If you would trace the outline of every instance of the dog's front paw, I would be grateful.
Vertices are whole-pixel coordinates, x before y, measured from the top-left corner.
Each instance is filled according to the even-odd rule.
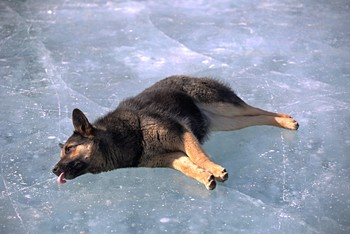
[[[221,169],[221,172],[217,175],[215,177],[217,181],[222,182],[226,181],[228,178],[228,173],[224,167],[222,171]]]
[[[216,185],[215,177],[213,175],[209,176],[209,177],[206,183],[205,184],[205,185],[208,190],[212,190],[215,189]]]
[[[226,181],[228,178],[228,173],[225,168],[222,167],[218,165],[210,171],[214,176],[217,181],[222,182]]]

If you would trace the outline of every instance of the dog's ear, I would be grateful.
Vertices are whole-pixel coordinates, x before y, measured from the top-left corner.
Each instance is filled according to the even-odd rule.
[[[83,112],[78,109],[74,109],[72,113],[72,119],[75,132],[76,132],[82,136],[85,137],[91,137],[93,134],[93,127],[89,122],[86,116],[85,116]]]

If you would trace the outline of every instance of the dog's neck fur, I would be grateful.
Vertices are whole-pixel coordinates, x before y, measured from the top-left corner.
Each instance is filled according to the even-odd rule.
[[[100,164],[96,169],[96,173],[99,171],[107,171],[119,168],[132,167],[137,166],[142,153],[142,145],[140,141],[142,135],[139,124],[135,124],[135,122],[139,123],[137,115],[129,116],[119,116],[119,113],[115,111],[96,121],[94,124],[96,126],[97,132],[95,139],[96,148],[95,153],[100,152],[103,159]]]

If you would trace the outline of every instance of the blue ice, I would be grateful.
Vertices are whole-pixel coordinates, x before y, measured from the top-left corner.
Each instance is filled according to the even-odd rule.
[[[350,4],[349,0],[327,1],[307,0],[199,1],[134,1],[78,0],[74,1],[36,0],[19,1],[3,0],[0,4],[0,145],[0,233],[292,233],[350,233],[350,26]],[[58,143],[65,141],[72,131],[71,111],[78,106],[92,120],[112,109],[123,99],[135,94],[156,81],[173,74],[216,77],[229,84],[249,104],[273,111],[291,114],[300,123],[300,129],[296,132],[264,126],[223,133],[214,133],[203,146],[216,162],[224,166],[230,173],[230,179],[212,191],[207,191],[204,186],[176,171],[168,169],[122,169],[97,175],[84,175],[60,187],[50,170],[59,158]]]

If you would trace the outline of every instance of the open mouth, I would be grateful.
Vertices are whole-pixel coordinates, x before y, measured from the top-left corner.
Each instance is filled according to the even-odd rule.
[[[78,160],[76,160],[66,163],[58,163],[52,170],[53,173],[57,176],[58,176],[57,181],[58,184],[64,184],[68,181],[66,180],[71,180],[75,178],[88,172],[87,170],[88,166],[88,164]]]
[[[58,176],[57,180],[58,184],[63,184],[67,182],[64,178],[64,172],[63,172]]]

